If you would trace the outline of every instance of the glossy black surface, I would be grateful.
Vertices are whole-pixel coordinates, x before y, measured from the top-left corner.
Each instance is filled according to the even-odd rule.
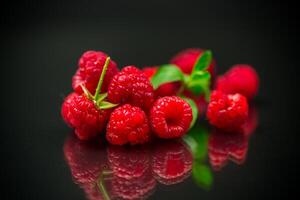
[[[259,116],[258,126],[248,141],[240,140],[243,148],[247,147],[247,156],[244,160],[238,156],[220,169],[216,171],[211,161],[216,159],[208,151],[202,163],[211,173],[211,187],[196,184],[194,176],[189,174],[182,182],[172,185],[157,183],[154,190],[149,191],[149,199],[262,199],[273,197],[289,198],[297,190],[298,146],[296,123],[299,119],[297,108],[297,80],[298,72],[296,14],[294,5],[274,2],[270,3],[260,1],[223,3],[215,1],[193,3],[174,1],[167,3],[152,2],[148,4],[136,2],[128,3],[102,2],[80,2],[66,1],[57,3],[53,1],[48,3],[24,1],[16,6],[1,7],[1,95],[1,181],[4,185],[1,192],[1,199],[85,199],[86,194],[74,180],[63,149],[68,137],[72,132],[63,122],[60,116],[60,107],[63,99],[71,90],[71,78],[76,69],[77,61],[82,52],[88,49],[104,50],[121,66],[132,64],[139,66],[167,63],[170,57],[180,50],[189,47],[211,48],[217,61],[218,73],[223,73],[232,65],[238,63],[249,63],[255,67],[261,78],[259,94],[253,103]],[[96,154],[106,157],[108,148],[105,143]],[[208,137],[214,136],[210,127],[206,127],[209,133]],[[151,149],[149,155],[155,151],[155,144]]]

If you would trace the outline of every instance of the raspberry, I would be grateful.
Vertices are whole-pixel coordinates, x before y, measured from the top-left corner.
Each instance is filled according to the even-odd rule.
[[[99,79],[97,85],[94,95],[93,96],[85,86],[81,85],[84,94],[80,94],[74,93],[70,94],[65,100],[62,106],[61,113],[63,118],[68,125],[75,129],[75,133],[79,138],[83,140],[87,140],[94,137],[103,130],[109,117],[111,111],[107,109],[117,106],[109,102],[105,101],[107,94],[105,93],[99,94],[104,81],[106,72],[108,67],[110,63],[110,59],[111,58],[107,57],[102,71]]]
[[[72,93],[66,97],[62,106],[61,114],[65,122],[71,127],[75,129],[75,133],[79,139],[83,140],[87,140],[94,137],[103,130],[109,117],[110,110],[101,110],[96,108],[94,103],[90,100],[84,95],[80,95],[76,93]]]
[[[228,160],[232,160],[234,162],[238,164],[242,164],[245,160],[248,148],[248,141],[246,137],[242,134],[228,133],[223,132],[219,130],[215,130],[215,132],[214,133],[210,135],[208,145],[208,154],[210,163],[215,170],[219,170],[226,165]]]
[[[192,110],[189,104],[182,99],[175,96],[169,97],[164,97],[157,99],[150,111],[150,120],[152,127],[152,129],[157,136],[163,138],[174,138],[179,137],[185,134],[188,130],[193,117],[192,114]]]
[[[240,93],[250,100],[256,95],[258,91],[259,81],[258,75],[252,66],[243,64],[239,64],[234,66],[227,72],[222,76],[218,77],[216,84],[216,89],[228,94]]]
[[[150,137],[150,133],[149,129],[148,120],[143,110],[142,111],[139,107],[135,107],[128,104],[122,106],[115,109],[111,114],[107,128],[106,139],[112,144],[122,145],[127,143],[134,144],[141,144],[149,141]]]
[[[173,82],[169,83],[166,83],[159,86],[155,91],[155,96],[158,97],[171,96],[176,95],[179,90],[180,86],[181,86],[180,82]],[[158,68],[159,67],[145,67],[143,70],[144,73],[149,79],[150,80],[156,72]]]
[[[92,93],[94,93],[98,83],[100,75],[103,69],[103,67],[108,56],[103,52],[99,51],[86,51],[81,57],[78,64],[79,64],[79,69],[78,69],[73,77],[72,82],[72,86],[75,91],[79,94],[83,93],[82,89],[80,85],[82,84],[84,86]],[[108,85],[112,78],[118,71],[117,65],[112,59],[108,66],[101,90],[103,92],[107,91],[107,89]]]
[[[81,185],[95,182],[97,178],[101,172],[101,170],[107,168],[108,164],[106,158],[106,153],[103,143],[102,145],[99,141],[95,142],[96,141],[90,142],[82,141],[71,135],[66,140],[64,144],[64,153],[65,159],[70,168],[73,177],[76,183],[81,184]]]
[[[248,115],[248,106],[247,99],[243,96],[239,94],[229,95],[227,95],[219,91],[213,91],[210,98],[210,102],[209,102],[206,115],[210,123],[211,124],[221,129],[229,131],[235,131],[241,128],[241,126],[245,121]]]
[[[187,74],[191,74],[192,71],[195,63],[199,57],[204,51],[205,50],[200,49],[192,48],[190,49],[186,49],[180,52],[176,55],[170,60],[170,63],[173,64],[177,65],[183,72]],[[213,60],[209,66],[207,70],[210,72],[212,79],[212,81],[215,73],[215,61]]]
[[[191,174],[192,166],[192,162],[193,158],[191,153],[185,144],[180,140],[171,140],[169,141],[161,141],[157,143],[153,152],[153,158],[152,167],[153,173],[157,181],[163,184],[168,185],[175,184],[181,182]]]
[[[153,87],[147,77],[140,70],[133,66],[128,66],[124,68],[123,67],[122,71],[116,74],[111,81],[108,90],[108,99],[113,103],[124,104],[126,103],[143,108],[146,111],[148,111],[152,104],[154,100],[154,92]]]

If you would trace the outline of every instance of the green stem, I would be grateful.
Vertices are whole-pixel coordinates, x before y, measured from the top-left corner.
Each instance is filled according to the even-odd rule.
[[[94,99],[96,102],[99,96],[102,84],[107,70],[109,62],[110,62],[110,57],[107,57],[104,65],[102,71],[100,78],[98,82],[98,83],[95,94],[94,95]]]

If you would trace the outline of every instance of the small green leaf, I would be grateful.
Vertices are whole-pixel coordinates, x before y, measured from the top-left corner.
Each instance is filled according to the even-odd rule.
[[[188,102],[192,109],[192,113],[193,117],[192,121],[190,125],[190,127],[191,129],[194,125],[198,117],[198,108],[195,102],[191,99],[186,97],[183,97],[181,98]]]
[[[204,189],[210,189],[212,185],[213,181],[213,176],[211,171],[209,167],[199,162],[194,162],[193,165],[192,171],[192,175],[194,180],[197,184],[199,186]]]
[[[100,109],[108,109],[118,106],[118,104],[114,104],[106,101],[101,101],[98,106]]]
[[[195,95],[199,95],[203,93],[205,94],[209,92],[210,90],[210,73],[206,71],[199,71],[199,72],[192,74],[188,83],[187,84],[186,88],[195,94]]]
[[[155,89],[156,89],[161,85],[165,83],[177,81],[182,81],[184,80],[184,76],[180,69],[175,65],[169,64],[165,65],[163,65],[159,67],[159,68],[155,74],[151,79],[151,82],[154,88]]]
[[[212,60],[212,52],[210,50],[206,50],[208,51],[203,52],[199,57],[195,63],[193,68],[193,72],[201,71],[202,70],[206,70],[209,66]]]

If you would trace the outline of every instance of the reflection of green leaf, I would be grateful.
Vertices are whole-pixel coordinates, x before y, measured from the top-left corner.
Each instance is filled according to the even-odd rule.
[[[203,52],[199,57],[196,62],[193,69],[193,72],[207,69],[209,66],[212,60],[212,52],[208,50],[208,51]]]
[[[205,165],[200,163],[201,162],[194,162],[192,170],[192,175],[195,182],[201,187],[205,189],[210,189],[212,185],[213,181],[213,175],[209,167]]]
[[[165,65],[160,66],[155,74],[151,79],[151,82],[154,88],[155,89],[156,89],[161,85],[165,83],[167,83],[177,81],[184,81],[184,76],[180,69],[175,65],[169,64]]]
[[[200,160],[204,160],[206,158],[208,149],[207,144],[208,146],[208,133],[207,129],[202,126],[198,125],[195,125],[189,132],[189,133],[184,136],[184,139],[189,146],[193,154],[194,159]]]
[[[198,108],[195,102],[191,99],[186,97],[182,97],[184,100],[188,102],[192,109],[192,113],[193,117],[192,121],[190,125],[190,127],[191,129],[194,125],[198,117]]]

